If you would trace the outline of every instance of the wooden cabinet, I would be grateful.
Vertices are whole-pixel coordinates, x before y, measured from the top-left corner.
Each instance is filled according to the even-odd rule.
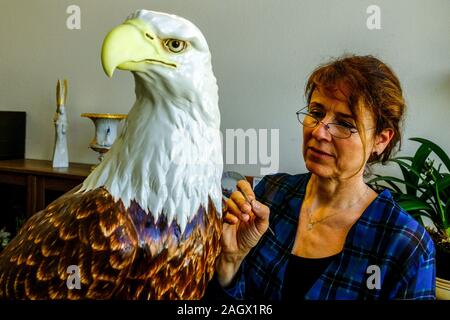
[[[26,219],[35,213],[43,209],[54,200],[63,194],[81,183],[90,174],[92,165],[88,164],[84,164],[70,163],[69,168],[52,168],[52,161],[28,159],[22,159],[18,160],[4,160],[0,161],[0,199],[2,206],[0,210],[0,230],[4,225],[8,229],[12,229],[13,219],[17,219],[18,215],[22,216],[22,220]]]
[[[26,209],[27,217],[46,207],[53,199],[47,194],[50,192],[55,195],[62,194],[70,190],[82,182],[90,174],[92,165],[84,164],[70,163],[69,168],[52,168],[52,161],[28,159],[23,159],[19,160],[4,160],[0,161],[0,184],[25,186],[26,192]]]

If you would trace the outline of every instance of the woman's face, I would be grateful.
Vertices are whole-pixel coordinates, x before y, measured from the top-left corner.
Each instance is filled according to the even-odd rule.
[[[372,130],[366,131],[366,138],[367,144],[365,158],[363,154],[363,145],[358,133],[353,133],[349,138],[337,138],[331,135],[324,124],[320,123],[315,128],[303,127],[303,154],[306,166],[309,171],[321,177],[336,179],[349,178],[357,173],[362,173],[364,169],[361,164],[366,162],[372,150]],[[354,127],[356,132],[356,119],[352,114],[344,96],[343,92],[336,88],[332,91],[317,87],[313,92],[309,106],[312,113],[316,115],[320,115],[319,119],[325,124],[334,123],[338,123]],[[367,114],[362,114],[362,120],[365,128],[369,128],[373,127],[373,120],[368,111]]]

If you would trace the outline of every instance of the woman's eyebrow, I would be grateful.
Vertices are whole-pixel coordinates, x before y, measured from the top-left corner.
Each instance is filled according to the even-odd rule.
[[[335,113],[341,117],[345,118],[349,118],[354,119],[354,116],[351,114],[346,113],[342,112],[337,112]],[[323,109],[327,109],[324,105],[318,102],[310,102],[309,106],[312,107],[318,107]]]
[[[316,102],[310,102],[309,107],[320,107],[318,108],[326,109],[325,106],[320,103]]]
[[[341,117],[354,119],[354,116],[350,114],[340,112],[336,112],[337,115],[341,116]]]

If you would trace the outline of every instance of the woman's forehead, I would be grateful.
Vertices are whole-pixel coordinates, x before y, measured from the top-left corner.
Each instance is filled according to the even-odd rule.
[[[347,98],[341,88],[336,87],[332,88],[316,87],[312,94],[310,103],[315,103],[320,104],[327,108],[335,109],[334,111],[338,112],[343,112],[351,114],[352,113],[350,107],[349,107]]]
[[[348,103],[351,91],[351,90],[347,84],[341,82],[334,85],[327,86],[321,85],[317,85],[314,90],[315,91],[321,95],[325,96],[331,99],[335,99]]]

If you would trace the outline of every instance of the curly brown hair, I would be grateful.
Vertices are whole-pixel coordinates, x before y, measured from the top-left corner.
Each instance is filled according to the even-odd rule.
[[[371,113],[375,122],[375,134],[380,134],[384,129],[391,128],[394,132],[394,136],[381,155],[373,154],[368,159],[367,164],[379,161],[384,164],[394,152],[400,149],[402,140],[401,133],[406,106],[399,80],[390,67],[372,55],[361,56],[353,55],[345,55],[317,67],[310,76],[305,87],[305,95],[309,104],[313,93],[317,86],[328,88],[332,88],[344,86],[349,89],[346,98],[350,109],[357,120],[357,128],[362,140],[364,153],[366,149],[366,137],[361,116],[366,110]]]

